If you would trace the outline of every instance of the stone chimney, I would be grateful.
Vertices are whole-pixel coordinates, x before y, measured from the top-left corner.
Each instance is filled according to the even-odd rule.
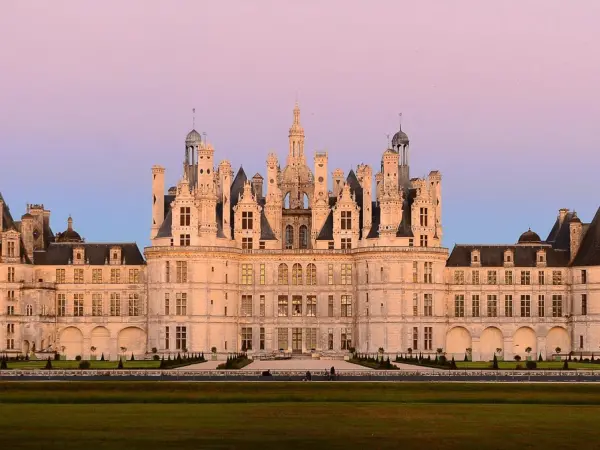
[[[583,238],[583,228],[581,220],[577,216],[575,211],[569,223],[570,231],[570,256],[571,262],[577,254]]]
[[[263,177],[258,173],[257,173],[253,176],[252,181],[252,191],[254,194],[257,201],[263,198]]]
[[[559,221],[559,228],[563,224],[566,217],[569,211],[568,208],[561,208],[559,211],[558,219]]]

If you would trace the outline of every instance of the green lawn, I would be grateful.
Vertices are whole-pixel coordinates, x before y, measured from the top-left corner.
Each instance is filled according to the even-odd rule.
[[[46,366],[47,360],[33,360],[31,361],[8,361],[7,364],[8,369],[42,369]],[[141,360],[139,361],[123,361],[124,368],[129,369],[158,369],[161,361],[145,360]],[[53,369],[78,369],[80,361],[70,360],[62,360],[58,361],[52,360],[52,365]],[[90,361],[90,369],[116,369],[118,365],[118,361],[103,361],[97,360],[95,361]]]
[[[492,362],[480,361],[467,362],[461,361],[456,361],[457,369],[492,369]],[[562,361],[543,361],[541,362],[537,362],[537,369],[562,369],[564,364]],[[573,362],[568,362],[569,369],[587,369],[600,370],[600,364]],[[524,370],[526,366],[526,361],[517,362],[513,361],[499,361],[498,363],[499,369],[516,369],[517,364],[521,365]]]
[[[534,384],[387,383],[322,382],[318,383],[248,383],[90,382],[34,383],[0,382],[0,434],[3,447],[25,449],[204,449],[209,448],[232,449],[240,448],[281,449],[351,449],[355,448],[392,449],[539,449],[596,448],[600,435],[596,420],[600,412],[600,385]]]

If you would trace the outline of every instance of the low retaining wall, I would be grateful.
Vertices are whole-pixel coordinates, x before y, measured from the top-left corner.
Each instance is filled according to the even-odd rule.
[[[271,376],[263,376],[263,371],[249,370],[180,370],[12,370],[0,371],[0,381],[39,381],[43,380],[72,381],[128,380],[133,381],[300,381],[304,379],[306,370],[271,370]],[[335,376],[336,381],[437,381],[472,382],[600,382],[600,371],[567,370],[555,371],[544,370],[516,371],[471,370],[467,371],[458,370],[450,371],[414,371],[338,370]],[[324,370],[311,371],[312,381],[322,381],[330,379],[328,371]]]

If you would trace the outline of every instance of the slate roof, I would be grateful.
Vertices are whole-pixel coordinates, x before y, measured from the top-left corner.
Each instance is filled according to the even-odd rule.
[[[592,221],[587,228],[578,251],[572,263],[573,266],[589,266],[600,265],[600,207],[596,213]]]
[[[0,211],[0,219],[2,227],[1,228],[5,231],[12,229],[18,230],[17,229],[9,208],[1,193],[0,194],[0,199],[2,202],[2,211]]]
[[[142,265],[146,263],[136,243],[51,243],[46,250],[34,251],[34,265],[67,265],[73,257],[73,247],[83,247],[85,252],[85,259],[88,260],[90,265],[105,265],[107,260],[110,260],[110,249],[118,246],[121,250],[121,255],[125,265]]]
[[[570,249],[570,227],[569,223],[573,216],[573,212],[568,212],[566,215],[562,224],[559,223],[559,219],[557,218],[546,240],[547,243],[551,244],[553,248],[568,250]]]
[[[524,246],[514,245],[496,245],[492,246],[478,245],[456,245],[453,249],[446,263],[447,267],[471,267],[471,254],[472,250],[479,250],[480,254],[480,267],[504,267],[504,252],[507,250],[512,250],[514,254],[514,267],[537,267],[536,254],[539,249],[546,249],[547,267],[567,267],[569,263],[569,252],[565,250],[555,249],[547,245],[528,245]]]

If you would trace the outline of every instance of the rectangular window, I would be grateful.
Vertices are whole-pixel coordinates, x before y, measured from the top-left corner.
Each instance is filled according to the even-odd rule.
[[[505,295],[505,316],[508,317],[512,317],[513,315],[513,300],[512,295]]]
[[[284,350],[284,351],[288,349],[288,329],[286,328],[278,328],[278,347],[280,350]]]
[[[56,269],[56,283],[65,283],[65,269]]]
[[[497,272],[494,270],[489,270],[487,273],[487,284],[490,285],[496,285],[497,283]]]
[[[242,211],[242,230],[252,230],[253,228],[253,212],[247,211]]]
[[[266,273],[265,264],[260,264],[260,285],[265,285],[266,281]]]
[[[352,265],[350,264],[342,264],[341,271],[341,284],[344,285],[348,285],[352,284]]]
[[[352,296],[350,295],[342,295],[341,298],[341,316],[344,317],[351,317],[352,315]]]
[[[334,350],[334,336],[333,329],[329,328],[331,329],[328,329],[328,350]]]
[[[166,261],[165,266],[165,281],[168,283],[170,283],[171,279],[170,274],[170,262],[168,261]]]
[[[428,209],[423,207],[421,207],[419,217],[420,215],[420,226],[427,227],[428,225]]]
[[[120,282],[120,269],[116,268],[112,268],[111,271],[111,283],[114,284],[119,284]]]
[[[98,293],[94,293],[93,295],[92,293],[92,316],[102,316],[103,314],[103,307],[102,294]]]
[[[531,317],[531,299],[530,295],[521,295],[521,302],[520,306],[521,312],[521,317]]]
[[[412,339],[413,343],[412,348],[413,351],[417,350],[419,346],[418,344],[419,340],[419,331],[418,327],[413,327],[413,334]]]
[[[97,284],[101,284],[102,282],[102,269],[93,269],[92,272],[92,283]]]
[[[128,310],[129,316],[139,316],[141,315],[141,311],[139,299],[139,294],[137,293],[130,293],[129,296],[128,306]]]
[[[284,316],[288,316],[288,296],[284,295],[279,295],[278,298],[278,316],[282,317]]]
[[[498,315],[497,302],[497,296],[495,295],[488,295],[487,298],[487,316],[490,317],[497,317]]]
[[[505,272],[505,284],[507,285],[511,285],[514,283],[513,278],[513,272],[512,270],[508,270],[506,271]]]
[[[538,274],[538,284],[541,285],[545,285],[545,272],[543,271],[539,271]]]
[[[531,283],[531,275],[530,271],[521,271],[520,277],[521,285],[530,285]]]
[[[418,316],[419,304],[419,302],[418,293],[413,293],[413,316]]]
[[[15,292],[14,290],[11,290],[7,291],[7,300],[12,301],[16,300],[15,299]]]
[[[414,245],[414,238],[409,238],[408,241],[408,245],[409,247],[413,247]]]
[[[307,350],[316,350],[317,346],[317,329],[315,328],[306,328],[305,331],[305,345]]]
[[[333,295],[329,295],[328,298],[328,317],[333,317],[334,315],[334,297]]]
[[[165,329],[165,337],[164,348],[167,350],[169,350],[170,346],[170,330],[169,326],[166,326]]]
[[[176,326],[176,350],[180,350],[185,351],[187,350],[187,327],[185,326]]]
[[[552,295],[552,313],[553,317],[562,317],[562,311],[563,307],[562,302],[562,295]]]
[[[176,293],[176,315],[187,315],[187,293]]]
[[[424,283],[428,284],[432,284],[433,282],[433,263],[431,262],[425,262],[424,265]],[[464,278],[463,281],[464,283]]]
[[[249,237],[243,237],[242,240],[242,249],[247,250],[252,250],[253,248],[253,238]]]
[[[261,350],[265,350],[265,329],[266,328],[262,327],[260,329],[260,336],[259,349]]]
[[[252,264],[242,264],[242,277],[241,284],[246,285],[254,284],[253,283],[253,269]]]
[[[191,244],[191,239],[190,234],[180,234],[180,246],[190,246]]]
[[[82,269],[74,269],[74,283],[79,284],[83,283],[84,281],[84,270]]]
[[[333,285],[334,283],[334,277],[333,264],[328,264],[328,283],[329,285]]]
[[[587,315],[587,294],[581,294],[581,314],[583,315]]]
[[[587,271],[586,269],[582,269],[580,274],[581,276],[581,284],[587,284]]]
[[[14,339],[12,338],[7,338],[6,343],[7,341],[6,348],[8,350],[13,350],[15,348],[14,345]]]
[[[314,295],[309,295],[308,297],[307,295],[306,306],[306,315],[310,317],[316,317],[317,307],[317,297]]]
[[[352,329],[350,328],[342,328],[341,331],[341,350],[349,350],[352,346]]]
[[[306,284],[309,285],[316,285],[317,283],[317,269],[315,264],[311,263],[307,265],[306,274]]]
[[[191,211],[190,207],[180,207],[180,226],[190,226],[191,222]]]
[[[352,229],[351,212],[349,211],[341,211],[341,229],[344,230],[350,230]]]
[[[139,269],[129,269],[129,283],[132,284],[138,284],[139,282]]]
[[[266,247],[265,241],[259,241],[259,248],[260,250],[264,250]]]
[[[13,267],[8,267],[7,272],[7,281],[10,282],[15,282],[15,268]]]
[[[419,262],[415,261],[413,263],[413,271],[412,273],[413,283],[418,283],[418,263]],[[383,274],[383,266],[381,269],[381,274]]]
[[[464,283],[464,271],[462,270],[456,270],[454,273],[454,284],[461,285],[465,284]]]
[[[292,315],[296,317],[298,317],[302,316],[302,296],[295,295],[293,296],[292,297]]]
[[[169,293],[165,293],[164,304],[164,313],[166,316],[170,315],[170,295]]]
[[[344,250],[348,250],[352,248],[352,246],[351,242],[352,242],[351,238],[341,238],[341,249]]]
[[[328,244],[328,250],[333,250],[334,248],[334,243],[333,241],[329,241]]]
[[[555,270],[553,271],[552,272],[552,284],[555,285],[562,285],[562,272],[559,270]]]
[[[432,327],[424,327],[424,349],[427,350],[432,350]]]
[[[16,252],[15,251],[15,242],[13,241],[9,241],[8,243],[7,252],[7,256],[10,257],[15,257]]]
[[[538,316],[541,317],[545,317],[545,296],[543,295],[539,295],[538,298]]]
[[[241,331],[242,337],[241,335],[242,341],[242,351],[248,351],[252,350],[252,328],[250,327],[242,327]]]
[[[475,285],[479,285],[480,283],[480,274],[478,270],[474,270],[472,273],[472,284]]]
[[[427,247],[428,245],[428,236],[426,235],[420,235],[420,246],[423,247]]]
[[[177,261],[176,264],[176,282],[179,283],[187,283],[188,279],[188,268],[187,261]]]
[[[110,296],[110,315],[113,316],[120,316],[121,314],[121,305],[120,294],[118,293],[111,293]]]
[[[252,295],[242,295],[241,314],[243,316],[252,316],[253,312],[253,299]]]
[[[464,317],[465,313],[464,302],[464,295],[460,294],[456,295],[455,296],[454,307],[455,313],[455,317]]]
[[[10,315],[15,315],[15,307],[13,305],[9,305],[8,307],[7,305],[7,315],[12,316]]]
[[[479,317],[480,315],[480,296],[478,295],[472,295],[472,316],[475,317]]]
[[[7,333],[10,334],[14,334],[15,330],[15,325],[14,323],[11,323],[7,324]]]
[[[424,303],[424,316],[428,316],[429,317],[433,316],[433,294],[429,293],[427,293],[423,295]]]
[[[265,295],[260,295],[260,299],[259,297],[260,302],[259,307],[259,311],[260,317],[265,317]]]
[[[58,316],[66,316],[67,312],[67,307],[66,294],[57,294],[57,312]]]

